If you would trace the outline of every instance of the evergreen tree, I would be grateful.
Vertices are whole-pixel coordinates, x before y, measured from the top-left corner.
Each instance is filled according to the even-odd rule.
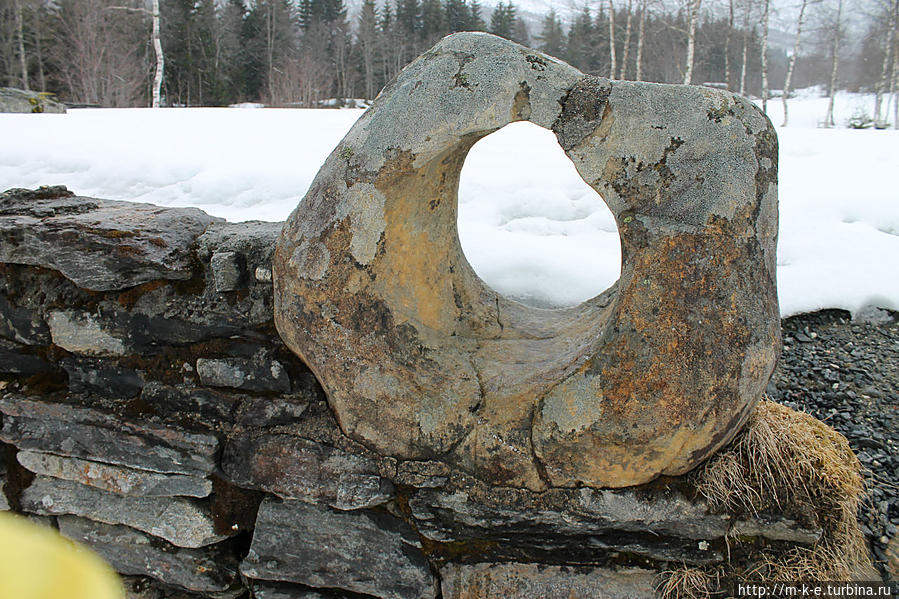
[[[465,0],[444,0],[444,11],[447,29],[450,33],[468,30],[471,22],[471,14],[470,9]]]
[[[486,31],[486,24],[482,16],[483,11],[479,0],[471,0],[469,5],[470,15],[469,31]]]
[[[531,42],[530,33],[526,23],[521,17],[516,17],[515,19],[511,40],[526,46],[530,46]]]
[[[490,29],[490,33],[508,39],[512,38],[516,15],[516,10],[514,5],[510,0],[506,3],[500,2],[496,7],[491,17]]]
[[[244,62],[244,48],[242,44],[242,33],[245,10],[242,0],[228,0],[217,12],[218,16],[216,30],[216,56],[215,63],[217,75],[216,80],[215,104],[229,104],[246,100],[243,92],[245,88],[244,73],[242,66]]]
[[[426,46],[431,44],[441,37],[447,32],[446,17],[443,7],[440,0],[423,0],[421,7],[421,25],[420,36]]]
[[[593,67],[593,61],[594,53],[593,49],[594,31],[593,21],[588,8],[585,6],[581,12],[576,16],[568,35],[565,57],[568,62],[580,70],[587,72]]]
[[[566,42],[564,33],[561,22],[554,9],[551,8],[549,12],[543,19],[541,36],[539,36],[540,44],[539,49],[544,52],[552,56],[557,57],[563,56]]]
[[[398,0],[396,7],[396,20],[400,28],[409,36],[416,35],[421,31],[421,7],[418,0]]]
[[[363,92],[366,99],[372,99],[375,95],[377,82],[378,48],[378,19],[376,6],[374,0],[364,0],[359,15],[357,25],[357,46],[363,86]]]

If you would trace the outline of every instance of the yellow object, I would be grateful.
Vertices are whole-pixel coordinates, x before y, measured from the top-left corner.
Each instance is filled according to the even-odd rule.
[[[125,595],[121,582],[111,567],[92,551],[62,536],[54,530],[37,525],[20,516],[0,511],[0,599],[124,599]]]

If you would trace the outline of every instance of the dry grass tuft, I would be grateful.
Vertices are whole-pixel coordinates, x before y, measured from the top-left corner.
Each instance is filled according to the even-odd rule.
[[[746,427],[733,442],[694,474],[692,479],[699,493],[717,510],[756,515],[762,511],[774,509],[780,513],[799,515],[812,520],[808,524],[821,527],[823,532],[820,541],[812,548],[797,547],[778,555],[762,554],[750,574],[765,580],[847,580],[870,560],[857,520],[857,511],[864,492],[860,463],[843,436],[823,423],[806,414],[769,401],[761,401],[751,416]]]
[[[823,423],[806,414],[769,401],[761,401],[750,417],[747,426],[730,445],[715,456],[695,475],[694,480],[698,490],[713,508],[744,511],[753,514],[775,507],[806,506],[819,510],[823,500],[835,508],[848,499],[860,500],[863,490],[863,480],[860,473],[860,463],[843,436]]]
[[[708,599],[711,595],[711,589],[712,577],[701,568],[684,566],[676,569],[661,572],[661,580],[655,589],[662,599]]]

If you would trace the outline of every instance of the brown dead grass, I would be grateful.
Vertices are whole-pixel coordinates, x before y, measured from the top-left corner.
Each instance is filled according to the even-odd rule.
[[[822,580],[848,580],[869,562],[866,546],[857,521],[857,511],[864,492],[860,463],[843,436],[823,423],[808,415],[769,401],[761,401],[751,416],[746,427],[729,446],[722,450],[691,477],[698,491],[716,511],[756,515],[767,510],[793,515],[800,514],[823,530],[821,538],[813,548],[797,547],[779,554],[760,553],[746,575],[754,579],[770,581],[817,579]]]
[[[712,577],[702,569],[697,567],[690,567],[685,565],[675,569],[662,572],[660,576],[660,582],[656,588],[658,596],[662,599],[706,599],[711,597]]]

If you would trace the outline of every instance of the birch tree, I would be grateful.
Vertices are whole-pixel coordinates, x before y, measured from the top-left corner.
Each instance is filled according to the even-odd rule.
[[[632,0],[628,0],[627,5],[627,14],[623,49],[619,79],[624,80],[626,77],[630,43],[631,39],[632,21]]]
[[[894,57],[892,71],[890,89],[893,99],[893,119],[894,129],[899,130],[899,35],[895,35],[893,53]],[[897,17],[894,22],[894,26],[899,26],[899,13],[897,13]],[[899,11],[899,5],[896,10]]]
[[[800,49],[801,36],[805,13],[809,0],[802,0],[799,15],[797,21],[797,27],[791,56],[789,60],[782,96],[784,118],[783,119],[782,127],[788,126],[788,97],[790,92],[792,77]]]
[[[686,63],[683,83],[687,85],[691,84],[694,66],[694,61],[696,37],[696,27],[700,10],[701,0],[690,0],[689,6],[690,10],[689,15]]]
[[[767,114],[767,104],[769,93],[768,70],[768,46],[769,18],[770,0],[763,0],[763,11],[762,28],[761,51],[762,91],[762,111]]]
[[[160,36],[160,13],[159,0],[152,0],[152,40],[156,61],[151,104],[152,108],[159,108],[161,105],[161,96],[164,68],[164,56]]]
[[[881,69],[881,75],[876,86],[874,117],[875,127],[884,128],[884,120],[881,116],[882,108],[882,99],[891,78],[891,74],[889,69],[891,60],[893,57],[893,49],[896,40],[897,18],[899,15],[899,0],[891,0],[888,8],[889,12],[887,30],[887,41]]]
[[[25,51],[24,43],[23,20],[22,7],[19,0],[13,0],[13,8],[15,23],[17,50],[23,88],[29,90],[27,62]]]
[[[642,0],[640,12],[640,18],[638,30],[638,36],[636,62],[636,68],[635,81],[642,81],[643,52],[645,36],[645,27],[647,7],[647,0]]]
[[[728,5],[729,10],[728,15],[728,23],[724,48],[725,72],[725,84],[728,91],[731,87],[730,82],[731,78],[730,55],[730,44],[733,32],[734,18],[734,0],[729,0]]]
[[[739,91],[740,95],[746,95],[746,85],[748,58],[749,28],[750,15],[751,4],[747,1],[744,5],[743,26],[743,33],[741,59],[741,69]]]
[[[837,10],[833,25],[832,59],[832,63],[829,87],[829,99],[827,111],[823,125],[826,127],[831,127],[835,126],[833,114],[836,85],[839,62],[839,55],[841,32],[842,0],[837,0]]]
[[[609,36],[610,58],[610,79],[614,79],[616,74],[616,52],[615,48],[614,13],[614,9],[613,0],[608,0],[609,12]]]

